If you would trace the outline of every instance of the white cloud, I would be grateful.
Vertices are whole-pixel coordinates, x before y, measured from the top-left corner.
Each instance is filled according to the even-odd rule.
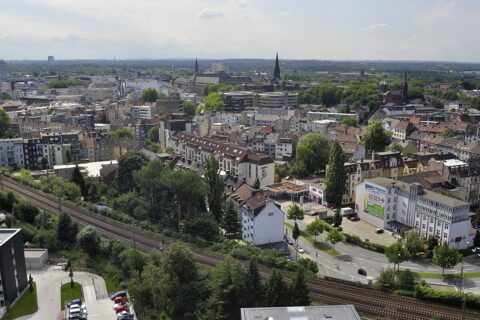
[[[222,11],[211,9],[203,9],[198,13],[198,17],[201,19],[209,20],[222,17],[224,16],[224,13]]]
[[[384,23],[379,23],[377,24],[373,24],[368,26],[362,27],[359,29],[366,31],[384,30],[387,30],[392,28],[392,26]]]

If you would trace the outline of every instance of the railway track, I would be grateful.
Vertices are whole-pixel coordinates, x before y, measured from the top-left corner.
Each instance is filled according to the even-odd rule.
[[[312,298],[331,304],[353,304],[357,310],[370,314],[381,316],[387,319],[410,320],[430,320],[434,314],[444,320],[458,320],[462,319],[460,308],[451,307],[402,296],[393,295],[372,289],[362,285],[329,279],[315,278],[309,278],[307,281]],[[162,241],[166,246],[173,241],[158,235],[91,212],[64,201],[61,206],[63,212],[67,213],[76,221],[83,225],[93,226],[100,233],[109,238],[118,240],[145,252],[160,249]],[[2,177],[1,187],[11,190],[17,195],[26,199],[36,206],[53,213],[59,213],[59,207],[58,198],[8,178]],[[194,255],[200,267],[209,267],[216,266],[223,260],[223,256],[194,247]],[[480,319],[480,314],[468,309],[465,314],[465,320]],[[261,275],[267,277],[270,272],[270,268],[260,267]],[[285,278],[292,279],[292,273],[284,272]]]

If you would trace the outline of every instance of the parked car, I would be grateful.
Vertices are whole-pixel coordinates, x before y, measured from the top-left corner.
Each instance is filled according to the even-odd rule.
[[[126,297],[126,291],[119,291],[111,295],[111,300],[113,300],[117,297]]]
[[[298,246],[297,249],[298,253],[302,254],[306,252],[305,251],[302,247]]]
[[[365,269],[361,268],[359,268],[357,272],[358,272],[358,274],[365,276],[367,275],[367,273]]]
[[[129,313],[131,312],[124,311],[122,312],[117,314],[117,320],[133,320],[133,314]]]
[[[376,231],[377,234],[383,234],[384,232],[384,230],[379,228],[377,228]]]
[[[289,245],[293,245],[294,243],[293,239],[291,237],[287,236],[286,235],[285,240]]]

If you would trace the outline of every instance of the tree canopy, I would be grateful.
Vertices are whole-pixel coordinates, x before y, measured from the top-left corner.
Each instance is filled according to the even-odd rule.
[[[6,138],[11,136],[10,131],[10,120],[6,112],[3,108],[0,108],[0,138]]]
[[[204,106],[203,110],[206,112],[218,111],[223,110],[224,106],[224,103],[220,96],[217,92],[211,92],[204,100]]]
[[[326,106],[332,106],[338,104],[341,100],[342,93],[341,89],[337,88],[334,84],[328,83],[321,83],[323,84],[316,85],[304,91],[300,91],[299,98],[300,103],[309,104],[322,104]]]
[[[132,138],[134,137],[133,132],[131,129],[127,128],[119,128],[115,130],[110,132],[109,134],[109,138],[124,138],[122,137]]]
[[[434,249],[434,255],[432,261],[439,266],[442,267],[442,274],[444,274],[445,269],[449,269],[455,267],[458,263],[462,261],[462,256],[457,249],[451,247],[446,243],[442,244],[444,245],[439,246]]]
[[[328,159],[329,141],[326,137],[319,133],[309,133],[300,138],[297,146],[295,168],[296,171],[303,176],[314,174],[325,168]]]
[[[217,221],[217,222],[221,222],[222,218],[222,206],[224,194],[224,183],[219,173],[219,165],[218,160],[213,156],[209,156],[205,161],[204,166],[205,170],[204,171],[205,181],[207,185],[207,193],[209,209]]]
[[[122,193],[134,190],[135,186],[135,182],[133,178],[133,172],[139,170],[149,162],[148,158],[142,153],[135,151],[131,152],[128,152],[119,157],[118,163],[118,167],[117,172],[114,179],[114,185],[117,190]]]
[[[160,94],[159,93],[155,88],[148,88],[144,90],[141,95],[141,99],[145,102],[156,102],[159,97]]]
[[[362,136],[362,140],[365,145],[365,148],[370,151],[380,152],[385,150],[385,149],[391,142],[391,134],[384,129],[380,121],[375,120],[369,125],[365,131]]]
[[[408,260],[411,256],[408,250],[402,241],[398,241],[392,244],[385,249],[385,255],[389,261],[391,263],[399,265],[401,263]],[[395,265],[394,268],[395,270]]]
[[[297,220],[303,220],[304,218],[304,211],[295,203],[288,209],[287,214],[288,219]]]
[[[345,158],[344,154],[340,145],[337,141],[331,143],[329,155],[329,164],[326,171],[325,186],[325,190],[326,198],[329,204],[332,204],[339,208],[342,204],[342,200],[346,187],[346,183],[347,175],[345,169]]]

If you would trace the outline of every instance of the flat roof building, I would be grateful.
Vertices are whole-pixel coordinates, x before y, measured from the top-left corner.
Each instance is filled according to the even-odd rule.
[[[17,299],[28,285],[23,242],[21,229],[0,229],[0,308],[12,303]]]
[[[333,306],[306,306],[280,307],[258,308],[241,308],[241,319],[244,320],[270,319],[275,320],[315,320],[319,319],[340,320],[361,320],[353,305],[337,305]]]

